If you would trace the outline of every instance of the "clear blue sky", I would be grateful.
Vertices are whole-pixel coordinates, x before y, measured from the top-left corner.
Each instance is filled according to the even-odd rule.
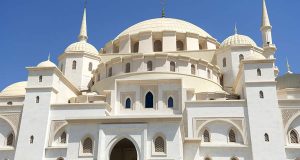
[[[0,11],[0,78],[0,91],[9,84],[27,79],[27,73],[26,66],[34,66],[46,59],[50,51],[52,61],[57,62],[57,58],[69,44],[76,41],[80,26],[82,16],[84,0],[1,0]],[[239,33],[248,35],[254,39],[257,44],[261,45],[261,35],[259,30],[261,19],[261,0],[168,0],[166,10],[167,17],[178,18],[188,21],[197,25],[205,30],[220,42],[233,33],[235,23],[237,23]],[[87,13],[89,42],[100,49],[107,42],[112,39],[122,31],[128,27],[138,22],[148,19],[160,17],[161,11],[160,0],[89,0]],[[280,69],[280,74],[286,73],[285,61],[285,57],[288,57],[293,71],[300,74],[300,67],[299,63],[300,53],[297,49],[300,45],[300,31],[299,26],[300,4],[300,0],[267,0],[269,14],[273,28],[273,41],[276,43],[278,50],[276,54],[277,61],[277,65]]]

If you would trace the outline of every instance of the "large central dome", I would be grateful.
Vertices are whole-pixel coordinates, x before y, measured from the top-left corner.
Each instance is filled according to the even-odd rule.
[[[134,25],[123,31],[123,32],[118,35],[116,39],[124,35],[130,35],[137,34],[141,32],[150,31],[154,32],[171,31],[175,31],[179,33],[185,33],[190,32],[188,33],[193,33],[197,34],[202,37],[208,37],[212,38],[207,32],[195,25],[185,21],[177,19],[169,18],[155,18],[157,19],[152,19],[144,21],[141,22]]]

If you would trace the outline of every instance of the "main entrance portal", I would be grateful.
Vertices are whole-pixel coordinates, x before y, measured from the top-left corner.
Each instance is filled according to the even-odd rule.
[[[123,139],[117,143],[114,147],[112,151],[111,150],[110,160],[137,160],[137,153],[136,149],[134,145],[130,140],[126,139]]]

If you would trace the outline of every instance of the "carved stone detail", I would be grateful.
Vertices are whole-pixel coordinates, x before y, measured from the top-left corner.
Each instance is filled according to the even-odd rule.
[[[290,119],[295,115],[300,113],[300,109],[283,109],[282,112],[283,125],[286,127],[287,124]]]
[[[0,116],[4,117],[4,118],[10,122],[15,133],[17,136],[18,131],[17,130],[19,127],[20,120],[21,114],[19,113],[13,113],[9,114],[0,114]]]

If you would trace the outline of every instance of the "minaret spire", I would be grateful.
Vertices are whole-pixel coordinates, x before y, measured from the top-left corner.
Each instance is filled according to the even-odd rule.
[[[262,18],[261,27],[260,29],[262,33],[263,45],[263,47],[267,47],[272,45],[273,44],[272,39],[272,27],[270,22],[268,13],[266,4],[266,0],[262,0]]]
[[[162,13],[161,17],[164,18],[166,17],[165,9],[166,1],[167,0],[161,0],[162,9]]]
[[[288,72],[288,74],[292,74],[294,72],[291,71],[291,67],[289,63],[288,58],[286,58],[286,64]]]
[[[235,26],[234,30],[235,34],[238,34],[237,24],[235,22]]]
[[[86,16],[86,10],[87,0],[85,0],[84,9],[82,21],[80,32],[79,36],[78,37],[79,41],[87,41],[88,37],[87,35],[87,31]]]

